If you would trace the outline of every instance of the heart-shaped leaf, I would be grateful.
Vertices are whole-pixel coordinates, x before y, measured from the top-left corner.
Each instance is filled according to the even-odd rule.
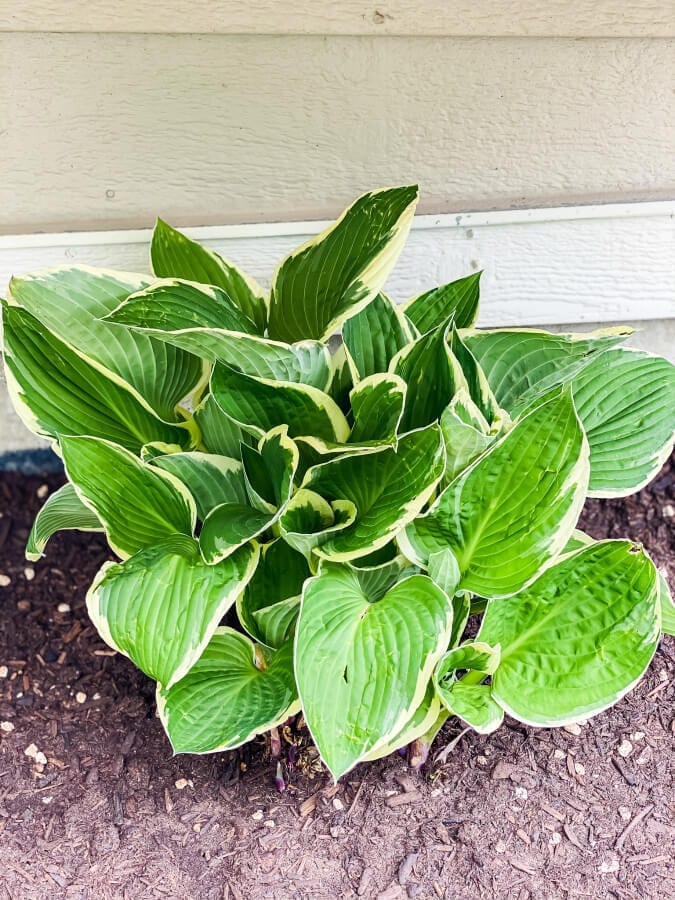
[[[548,727],[580,721],[602,711],[619,700],[641,678],[655,651],[660,638],[657,571],[640,546],[624,541],[604,541],[593,544],[565,557],[524,591],[508,601],[490,601],[477,640],[501,646],[501,661],[492,678],[492,695],[507,712],[525,723]]]
[[[452,608],[447,595],[426,576],[414,575],[400,582],[382,594],[365,590],[361,573],[353,567],[324,563],[319,575],[305,583],[296,634],[295,671],[305,717],[322,758],[336,779],[401,731],[422,703],[433,667],[446,646],[452,623]]]
[[[26,547],[26,558],[31,561],[36,561],[44,555],[44,550],[51,536],[61,530],[73,529],[77,530],[99,532],[104,531],[101,523],[95,513],[82,503],[72,484],[67,483],[50,495],[40,510],[33,524]]]
[[[414,328],[394,302],[380,292],[366,307],[345,322],[342,329],[343,340],[352,365],[360,379],[379,373],[387,372],[391,361],[398,351],[414,340],[417,335]]]
[[[168,690],[159,690],[157,696],[158,712],[175,753],[200,753],[219,752],[240,746],[259,734],[279,725],[298,710],[297,693],[293,672],[293,654],[291,641],[275,652],[265,650],[245,636],[229,628],[219,628],[199,659],[187,675]]]
[[[201,655],[223,617],[254,573],[258,560],[258,547],[249,544],[217,565],[208,565],[202,560],[196,540],[180,535],[175,535],[161,543],[141,551],[122,563],[106,563],[96,577],[87,595],[88,611],[101,636],[109,645],[131,658],[141,670],[167,688],[184,677]]]

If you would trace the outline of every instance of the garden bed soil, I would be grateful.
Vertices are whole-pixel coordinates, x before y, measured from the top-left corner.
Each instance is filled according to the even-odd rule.
[[[100,536],[69,533],[52,539],[46,558],[32,567],[24,561],[23,549],[29,526],[46,492],[61,484],[60,476],[43,479],[7,473],[0,477],[0,723],[0,861],[0,898],[35,900],[62,898],[182,898],[251,900],[297,898],[519,898],[675,898],[674,758],[675,640],[666,637],[640,687],[616,706],[580,728],[536,731],[509,720],[494,736],[460,735],[456,720],[449,722],[434,746],[436,752],[454,740],[454,749],[419,776],[399,756],[355,768],[336,788],[316,760],[303,731],[287,731],[299,764],[289,769],[281,762],[287,788],[280,794],[273,783],[276,766],[263,739],[236,752],[207,756],[173,756],[155,713],[153,685],[126,659],[110,652],[86,618],[85,590],[108,553]],[[675,467],[669,465],[649,488],[627,501],[589,501],[582,524],[594,537],[629,535],[641,541],[675,581]],[[287,759],[290,745],[282,735],[282,759]]]

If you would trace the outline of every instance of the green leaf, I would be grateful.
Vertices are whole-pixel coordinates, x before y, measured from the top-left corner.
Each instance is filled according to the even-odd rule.
[[[123,563],[105,563],[95,579],[87,595],[88,612],[102,638],[112,647],[132,659],[143,672],[168,688],[185,676],[202,654],[223,617],[254,573],[260,552],[256,546],[248,545],[215,566],[203,563],[196,541],[183,535],[175,535],[158,544],[141,551]]]
[[[204,375],[202,362],[191,354],[115,324],[102,320],[132,293],[147,286],[147,276],[82,267],[61,267],[11,279],[8,301],[30,312],[59,339],[107,369],[136,390],[159,417],[168,421],[178,421],[176,406],[195,389]]]
[[[467,328],[472,326],[477,318],[479,299],[479,283],[482,272],[477,272],[443,286],[434,288],[410,300],[404,307],[405,314],[422,334],[440,326],[452,316],[456,328]]]
[[[414,575],[398,583],[381,597],[369,595],[364,588],[360,571],[352,567],[327,564],[322,566],[320,575],[306,582],[296,631],[295,670],[305,718],[322,758],[336,779],[401,731],[422,703],[433,667],[446,646],[451,627],[452,610],[447,596],[427,576]]]
[[[287,424],[290,437],[307,434],[329,441],[345,441],[349,435],[349,426],[341,410],[329,396],[316,388],[306,385],[281,383],[268,379],[254,378],[218,362],[214,368],[211,380],[211,392],[221,409],[243,429],[258,437],[280,425]]]
[[[212,394],[207,394],[195,410],[194,415],[194,420],[200,432],[201,440],[205,449],[210,452],[232,458],[239,459],[241,455],[240,447],[242,443],[251,443],[253,438],[242,430],[238,424],[225,414],[216,401]]]
[[[225,503],[214,508],[204,520],[199,538],[199,544],[204,560],[211,566],[226,558],[249,541],[258,537],[272,525],[278,514],[263,512],[245,504]]]
[[[187,428],[165,423],[158,418],[140,395],[117,376],[92,361],[85,358],[54,336],[34,317],[23,309],[3,304],[4,358],[8,389],[16,410],[27,427],[36,434],[55,439],[61,434],[86,434],[111,440],[137,453],[146,442],[159,440],[187,445],[191,439]]]
[[[418,515],[431,496],[443,473],[444,465],[444,454],[440,429],[435,425],[406,435],[401,438],[396,449],[388,447],[378,451],[345,455],[310,469],[303,485],[328,500],[348,500],[356,506],[357,514],[355,522],[315,550],[319,556],[337,561],[346,561],[362,557],[384,546],[406,525]]]
[[[412,743],[427,733],[437,720],[441,711],[441,704],[432,683],[429,681],[423,700],[408,722],[396,735],[364,757],[362,761],[372,761],[383,758]]]
[[[333,225],[293,252],[282,262],[275,274],[271,290],[269,328],[270,337],[291,342],[308,338],[324,340],[337,330],[347,317],[360,311],[378,294],[397,259],[409,231],[418,195],[416,185],[382,190],[365,194],[354,202]]]
[[[452,551],[446,548],[432,553],[429,557],[428,564],[428,575],[448,596],[452,600],[453,614],[453,620],[452,629],[449,641],[449,647],[455,647],[461,639],[467,624],[471,609],[470,595],[465,591],[457,591],[462,577],[458,563]]]
[[[506,597],[516,593],[534,580],[562,551],[573,531],[584,501],[588,477],[588,447],[568,389],[557,393],[516,423],[513,428],[469,468],[445,489],[426,516],[418,518],[407,531],[406,538],[413,551],[412,557],[423,563],[431,552],[448,547],[455,553],[462,573],[461,588],[489,598]]]
[[[522,411],[527,405],[553,388],[569,381],[590,363],[594,357],[619,343],[633,331],[629,328],[619,327],[581,334],[555,334],[529,329],[505,329],[467,332],[462,334],[462,338],[480,365],[500,406],[513,415]]]
[[[248,500],[242,465],[239,461],[226,456],[197,452],[186,452],[158,456],[151,459],[151,464],[175,476],[187,489],[194,499],[198,518],[203,521],[215,507],[224,503],[233,503],[246,504]]]
[[[296,622],[299,614],[301,598],[297,595],[278,602],[274,604],[255,611],[252,616],[261,635],[261,643],[268,647],[275,649],[279,648],[293,637]]]
[[[291,497],[299,460],[299,452],[296,444],[288,436],[287,426],[283,425],[272,430],[262,437],[257,449],[242,445],[242,457],[245,480],[249,499],[252,506],[261,511],[271,513],[285,505]]]
[[[305,580],[311,575],[305,557],[290,546],[284,540],[278,539],[263,547],[260,561],[253,577],[237,600],[237,611],[240,622],[253,639],[268,646],[279,646],[284,640],[278,641],[280,628],[289,626],[298,613],[288,606],[288,600],[298,600]]]
[[[501,645],[501,663],[492,677],[492,694],[507,713],[528,724],[550,727],[583,720],[611,706],[636,684],[648,666],[659,641],[658,579],[654,565],[639,546],[627,541],[601,541],[559,561],[526,590],[507,602],[490,601],[477,640]]]
[[[327,346],[315,341],[304,341],[291,345],[269,340],[257,335],[255,324],[246,318],[223,291],[216,287],[174,280],[155,282],[141,292],[133,294],[119,307],[107,317],[107,321],[119,323],[160,341],[164,341],[212,362],[219,360],[249,375],[282,381],[306,383],[324,390],[329,382],[331,357]]]
[[[354,422],[348,443],[354,444],[385,443],[390,444],[395,442],[404,407],[406,391],[406,384],[400,377],[390,374],[376,374],[363,379],[351,392],[350,401]]]
[[[110,546],[120,557],[125,558],[174,534],[192,535],[196,519],[196,511],[193,499],[183,484],[173,476],[142,462],[130,452],[107,441],[83,436],[65,436],[60,440],[66,472],[82,501],[97,515],[105,529]]]
[[[329,395],[343,411],[349,410],[349,393],[353,386],[354,381],[350,366],[350,362],[344,344],[340,344],[333,354],[331,364],[331,379],[328,387],[326,390]]]
[[[491,431],[465,389],[460,389],[441,415],[439,423],[443,436],[447,460],[444,481],[448,484],[464,471],[495,442],[496,436]],[[465,421],[470,417],[466,414],[471,411],[476,413],[475,421],[479,421],[480,427]]]
[[[67,483],[50,495],[38,513],[31,530],[26,547],[26,558],[31,561],[38,561],[44,554],[44,550],[51,536],[61,530],[73,529],[83,531],[102,532],[103,528],[97,516],[81,501],[72,485]]]
[[[279,520],[280,533],[286,543],[310,560],[313,549],[327,542],[337,534],[352,525],[356,517],[356,508],[353,503],[347,500],[337,500],[330,503],[315,492],[301,488],[293,496],[283,512]]]
[[[675,636],[675,603],[672,596],[667,582],[664,576],[659,573],[659,599],[661,615],[661,630],[665,633]]]
[[[250,320],[254,321],[258,333],[263,334],[266,326],[267,314],[267,303],[264,293],[258,284],[234,265],[213,251],[192,240],[158,218],[153,234],[151,246],[151,260],[154,273],[159,277],[175,277],[216,286],[222,289]]]
[[[416,338],[414,329],[394,302],[380,292],[366,307],[346,321],[342,328],[342,337],[353,366],[360,378],[365,378],[374,374],[387,372],[391,361],[398,351]]]
[[[491,426],[502,418],[502,413],[485,375],[473,354],[463,341],[455,327],[453,326],[450,339],[451,349],[461,368],[467,384],[469,396],[487,423]]]
[[[623,497],[638,491],[653,479],[672,452],[675,441],[675,365],[662,358],[638,351],[616,348],[594,359],[573,381],[574,400],[590,445],[590,473],[589,495],[595,497]]]
[[[265,651],[245,636],[228,628],[219,628],[200,658],[187,675],[167,691],[159,690],[157,698],[159,714],[175,753],[199,753],[218,752],[238,747],[260,734],[282,723],[299,709],[293,670],[292,642],[288,643],[274,653]]]
[[[438,420],[458,389],[466,386],[466,381],[459,365],[447,342],[450,325],[444,324],[409,344],[392,359],[389,369],[404,380],[407,386],[405,409],[399,428],[403,432],[428,425]]]
[[[564,548],[563,553],[566,554],[577,551],[590,544],[594,543],[593,539],[581,530],[575,529]]]
[[[490,734],[500,727],[504,718],[504,711],[492,697],[491,685],[466,683],[463,679],[454,682],[451,688],[444,690],[441,696],[447,709],[479,734]]]

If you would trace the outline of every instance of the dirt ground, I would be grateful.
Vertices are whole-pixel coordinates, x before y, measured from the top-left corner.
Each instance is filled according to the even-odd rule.
[[[108,651],[87,620],[84,591],[108,552],[98,536],[67,534],[54,538],[45,560],[31,567],[23,558],[23,545],[41,497],[61,481],[6,473],[0,479],[0,898],[17,900],[139,898],[282,900],[289,898],[447,898],[453,900],[480,898],[675,898],[675,640],[666,637],[645,679],[631,696],[581,728],[535,731],[512,721],[491,737],[463,734],[447,757],[417,776],[399,756],[356,768],[336,789],[316,763],[302,733],[288,734],[300,747],[283,742],[282,771],[288,787],[279,794],[274,781],[276,766],[263,739],[236,753],[174,759],[155,714],[152,684],[127,660]],[[593,501],[585,512],[585,528],[596,537],[628,535],[642,541],[675,582],[675,467],[671,464],[644,493],[627,501]],[[455,719],[442,732],[433,751],[438,751],[461,734]]]

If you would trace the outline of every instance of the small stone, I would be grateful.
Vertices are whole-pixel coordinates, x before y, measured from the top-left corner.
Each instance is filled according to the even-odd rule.
[[[28,566],[24,568],[24,576],[27,581],[32,581],[35,577],[35,570],[32,566]]]
[[[666,504],[662,509],[662,514],[664,518],[671,518],[675,517],[675,507],[671,504]]]
[[[22,599],[17,602],[17,609],[22,612],[29,611],[31,607],[29,600]]]
[[[264,824],[265,827],[270,828],[274,828],[275,826],[275,821],[270,819],[271,820],[265,820],[263,824]]]
[[[552,845],[557,845],[561,843],[562,837],[560,833],[556,831],[550,836],[549,843]]]
[[[628,740],[624,739],[619,746],[617,751],[620,756],[627,758],[632,753],[633,749],[632,743]]]
[[[554,758],[558,759],[560,760],[565,759],[566,755],[565,752],[558,748],[557,747],[554,751]]]
[[[10,585],[11,583],[11,578],[5,574],[4,573],[0,573],[0,587],[6,587]]]
[[[642,750],[636,760],[637,765],[643,766],[649,762],[651,758],[652,754],[651,747],[647,746],[642,749]]]
[[[200,833],[203,826],[199,823],[195,823],[194,825],[193,823],[193,829],[196,833]]]
[[[7,666],[3,665],[1,666],[0,667],[0,678],[5,679],[8,677],[9,671]]]
[[[527,789],[521,786],[517,786],[514,793],[517,799],[524,801],[528,799],[528,793]]]
[[[57,612],[61,613],[62,614],[70,612],[71,608],[69,604],[64,602],[58,604],[57,608]]]
[[[574,766],[574,767],[576,774],[584,776],[586,771],[585,767],[582,763],[576,762],[575,761]]]
[[[636,741],[643,740],[645,736],[645,733],[641,731],[636,731],[629,736],[632,741]]]
[[[0,730],[6,733],[10,733],[14,731],[15,727],[13,723],[9,721],[2,721],[0,724]]]
[[[42,798],[42,800],[43,804],[47,805],[51,804],[51,803],[53,799],[54,798],[46,796]]]
[[[344,809],[344,805],[340,798],[336,797],[335,797],[332,802],[334,809],[339,811]]]
[[[623,806],[619,806],[618,811],[619,815],[624,822],[628,822],[632,819],[632,814],[630,808]]]
[[[484,766],[488,764],[486,763],[488,762],[486,757],[482,755],[478,755],[480,756],[477,756],[477,761],[478,765]]]
[[[38,750],[37,746],[33,743],[31,743],[25,748],[24,753],[27,757],[35,759]]]
[[[78,691],[75,696],[76,702],[80,704],[84,704],[86,702],[87,698],[87,694],[81,691]]]
[[[264,818],[264,814],[263,810],[257,810],[251,816],[254,821],[262,821]]]
[[[93,695],[92,699],[94,700],[98,700],[101,699],[101,694],[97,692]]]
[[[432,789],[430,796],[433,798],[439,797],[443,793],[443,789],[439,787]]]
[[[615,857],[608,860],[602,862],[598,868],[598,871],[602,874],[609,874],[614,873],[618,871],[620,867],[619,860]]]
[[[190,779],[180,778],[175,781],[175,786],[178,790],[182,790],[188,787],[193,787],[193,783]]]
[[[37,751],[35,758],[35,762],[40,765],[45,766],[47,763],[47,759],[45,754],[41,751]]]
[[[581,734],[581,726],[577,723],[571,723],[571,724],[564,726],[564,730],[569,733],[573,735],[577,736]]]
[[[501,854],[505,853],[506,849],[506,843],[502,840],[498,840],[495,845],[495,852]]]
[[[47,484],[42,484],[37,488],[36,492],[36,496],[40,499],[44,499],[49,492],[49,488]]]

